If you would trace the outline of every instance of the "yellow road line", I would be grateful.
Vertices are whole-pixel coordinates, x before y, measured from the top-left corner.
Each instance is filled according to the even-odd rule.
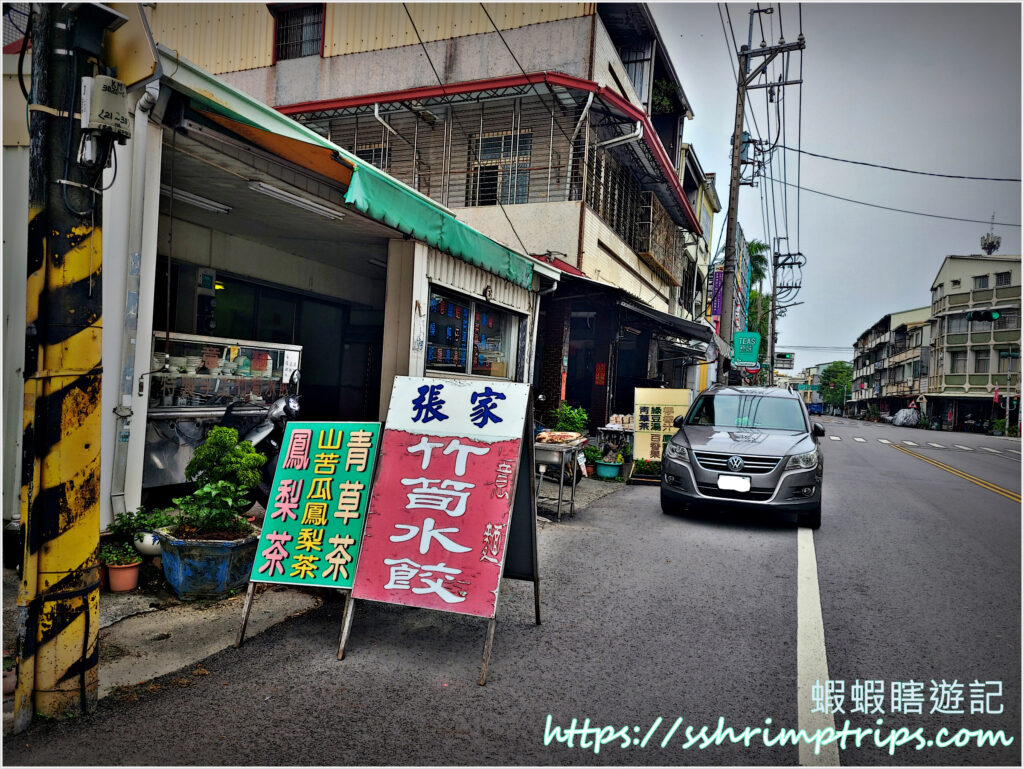
[[[1001,495],[1017,503],[1021,503],[1021,494],[1003,488],[995,484],[964,472],[943,463],[917,453],[900,445],[890,444],[895,448],[922,461],[926,462],[970,482]]]

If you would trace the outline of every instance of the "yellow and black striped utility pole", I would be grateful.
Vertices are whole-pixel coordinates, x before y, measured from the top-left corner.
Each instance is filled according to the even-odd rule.
[[[55,718],[86,713],[95,707],[98,682],[98,560],[100,487],[102,307],[100,162],[80,162],[81,127],[77,116],[81,78],[97,65],[87,40],[96,36],[78,16],[88,4],[33,4],[28,250],[23,472],[21,494],[24,548],[18,604],[18,660],[14,731],[25,730],[36,713]]]

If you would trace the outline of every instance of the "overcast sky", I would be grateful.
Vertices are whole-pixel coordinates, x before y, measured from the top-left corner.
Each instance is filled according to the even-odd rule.
[[[958,175],[1021,178],[1021,4],[802,3],[802,29],[806,39],[802,85],[785,88],[785,146],[798,147],[798,119],[802,100],[801,147],[808,152],[916,170]],[[807,256],[802,290],[779,327],[779,349],[796,351],[796,369],[834,359],[851,359],[852,352],[799,349],[795,346],[851,346],[856,337],[885,314],[929,304],[931,283],[945,255],[978,253],[990,219],[1018,225],[994,227],[1003,242],[997,253],[1020,255],[1021,183],[942,179],[851,165],[777,150],[773,176],[782,177],[781,156],[786,155],[786,181],[796,185],[799,156],[801,187],[884,206],[946,216],[982,220],[985,224],[953,221],[886,211],[801,192],[798,209],[796,191],[790,188],[786,229],[781,185],[776,185],[777,230],[772,222],[770,235],[788,235],[788,247]],[[736,95],[732,38],[727,47],[717,4],[686,2],[650,4],[695,116],[684,128],[684,140],[692,143],[705,172],[717,172],[716,188],[724,208],[715,221],[714,248],[726,219],[730,147]],[[740,195],[740,223],[747,238],[768,241],[761,202],[763,189],[743,186]],[[769,44],[779,41],[779,19],[787,42],[795,41],[801,25],[797,4],[783,4],[762,17]],[[746,43],[751,3],[729,3],[728,8],[737,44]],[[751,91],[754,115],[762,138],[767,138],[766,90]],[[799,54],[793,54],[789,79],[799,78]],[[759,22],[754,20],[754,48],[762,41]],[[771,104],[771,140],[778,124]]]

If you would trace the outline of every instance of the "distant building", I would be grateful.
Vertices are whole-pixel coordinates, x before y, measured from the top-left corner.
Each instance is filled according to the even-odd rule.
[[[918,377],[920,377],[920,353],[922,336],[913,331],[908,338],[907,327],[917,328],[928,322],[931,312],[928,306],[885,315],[860,335],[854,345],[854,368],[852,394],[849,404],[854,415],[867,413],[872,406],[878,407],[879,413],[892,414],[907,406],[921,394],[919,386],[916,391],[905,385],[907,378],[905,374],[906,364],[911,362],[911,378],[913,378],[913,361],[918,360]],[[918,346],[908,348],[916,339]],[[918,351],[908,353],[908,349]]]
[[[985,423],[1006,416],[1006,395],[1020,395],[1020,361],[1021,265],[1019,255],[952,255],[946,257],[931,285],[932,299],[930,310],[930,362],[926,394],[929,417],[947,429],[985,429]],[[967,312],[989,309],[1000,313],[996,321],[968,320]],[[1019,409],[1013,409],[1010,416],[1010,424],[1017,424]],[[997,388],[1001,401],[995,402]]]

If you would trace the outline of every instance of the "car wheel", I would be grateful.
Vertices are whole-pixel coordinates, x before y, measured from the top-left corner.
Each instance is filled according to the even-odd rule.
[[[821,523],[821,504],[820,500],[818,504],[811,512],[798,514],[798,525],[815,530],[820,529]]]

